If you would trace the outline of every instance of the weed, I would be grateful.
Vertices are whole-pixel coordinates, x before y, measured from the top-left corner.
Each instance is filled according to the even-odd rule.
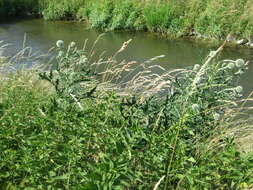
[[[8,190],[19,189],[143,189],[241,189],[249,187],[253,183],[252,168],[252,154],[243,155],[236,148],[234,139],[238,136],[227,132],[238,127],[238,123],[248,126],[249,118],[237,118],[241,114],[246,114],[243,107],[236,106],[241,100],[242,87],[238,86],[236,80],[245,70],[247,65],[242,59],[219,61],[214,58],[222,51],[223,46],[209,54],[203,65],[197,65],[189,68],[167,71],[158,66],[151,65],[151,61],[160,58],[157,57],[140,64],[134,62],[126,63],[117,61],[117,54],[121,53],[131,41],[125,42],[115,55],[107,59],[101,59],[95,62],[90,62],[91,55],[84,49],[78,50],[73,42],[64,49],[64,41],[57,41],[57,57],[48,71],[37,69],[23,70],[1,77],[0,94],[0,188]],[[104,64],[105,71],[97,73],[97,68]],[[153,67],[160,68],[160,74],[152,71]],[[90,91],[89,85],[93,86]]]

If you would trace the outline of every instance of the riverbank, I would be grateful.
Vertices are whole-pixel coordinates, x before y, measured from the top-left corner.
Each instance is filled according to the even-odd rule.
[[[221,51],[222,47],[216,51],[212,51],[202,65],[197,64],[189,68],[167,71],[160,66],[150,64],[154,58],[140,65],[136,62],[117,62],[116,57],[126,49],[130,41],[125,42],[118,50],[116,54],[108,59],[104,58],[94,62],[90,62],[93,51],[85,51],[76,47],[76,43],[72,42],[66,46],[60,39],[56,44],[55,52],[58,57],[47,66],[48,71],[35,64],[36,68],[19,70],[13,75],[13,70],[17,64],[24,64],[24,60],[31,62],[41,60],[22,50],[18,55],[6,60],[8,64],[0,67],[6,71],[10,68],[12,72],[0,77],[0,171],[0,187],[7,190],[20,188],[33,189],[105,189],[136,189],[140,190],[153,189],[229,189],[233,190],[250,188],[253,182],[252,150],[247,149],[248,153],[244,153],[235,143],[249,130],[250,114],[247,118],[247,108],[237,106],[241,99],[242,87],[237,84],[238,79],[246,69],[247,63],[241,59],[217,62],[215,58]],[[99,72],[101,66],[107,69]],[[132,76],[127,81],[125,76]]]
[[[83,0],[70,0],[59,1],[55,0],[51,1],[46,0],[36,1],[27,0],[22,4],[32,8],[30,10],[19,5],[17,0],[15,5],[9,6],[6,0],[2,0],[6,4],[0,13],[4,14],[3,9],[7,12],[10,8],[14,12],[23,13],[32,10],[29,14],[36,11],[47,20],[84,20],[90,23],[91,27],[103,30],[143,30],[177,37],[186,36],[190,36],[197,39],[218,40],[223,40],[227,38],[232,43],[239,45],[245,45],[249,47],[253,47],[253,13],[253,6],[250,0],[205,0],[207,1],[198,0],[176,1],[177,0],[163,1],[112,0],[101,0],[97,1]],[[19,11],[21,7],[23,11]],[[16,6],[18,8],[12,8]]]

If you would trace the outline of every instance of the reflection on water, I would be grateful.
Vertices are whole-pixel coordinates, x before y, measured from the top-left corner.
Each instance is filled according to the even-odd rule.
[[[171,40],[159,37],[148,33],[140,32],[107,32],[97,44],[96,49],[97,54],[99,54],[106,50],[105,55],[109,56],[114,54],[118,48],[120,48],[123,42],[133,38],[133,40],[127,49],[118,57],[119,59],[134,60],[141,62],[158,55],[164,55],[166,57],[154,62],[168,69],[180,68],[198,63],[202,61],[211,49],[218,48],[214,46],[195,43],[187,40]],[[27,35],[27,45],[33,47],[34,50],[45,53],[50,47],[54,46],[55,42],[60,39],[64,40],[67,43],[73,41],[77,42],[78,46],[82,47],[86,39],[88,39],[87,47],[90,48],[101,32],[87,28],[84,23],[66,22],[48,22],[38,19],[34,19],[30,20],[19,20],[0,24],[0,40],[13,44],[7,53],[13,53],[22,48],[24,36],[25,32]],[[242,58],[246,60],[251,60],[252,63],[249,66],[249,70],[242,78],[242,84],[245,89],[245,94],[248,94],[253,88],[253,49],[235,48],[225,48],[221,56],[222,59],[233,59]]]

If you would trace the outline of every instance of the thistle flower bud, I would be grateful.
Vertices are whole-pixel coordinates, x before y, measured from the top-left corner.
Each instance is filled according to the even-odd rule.
[[[240,68],[244,66],[245,66],[245,61],[242,59],[237,59],[235,63],[236,67]]]
[[[80,60],[81,63],[86,63],[88,60],[86,56],[82,56]]]
[[[59,48],[65,47],[64,46],[64,41],[63,40],[59,40],[56,42],[56,46]]]
[[[238,94],[243,92],[243,87],[241,86],[237,86],[235,89],[235,90]]]
[[[59,51],[58,54],[57,58],[63,57],[64,56],[64,52],[63,51]]]
[[[72,41],[70,44],[70,47],[73,48],[76,46],[76,43]]]
[[[235,64],[232,62],[230,62],[227,66],[228,68],[232,70],[233,69],[235,68]]]
[[[195,64],[193,68],[194,71],[198,71],[200,69],[200,65],[199,64]]]

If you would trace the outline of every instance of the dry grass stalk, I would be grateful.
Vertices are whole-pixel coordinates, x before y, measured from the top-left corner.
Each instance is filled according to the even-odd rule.
[[[162,181],[164,180],[165,176],[166,175],[162,176],[159,180],[155,185],[153,189],[153,190],[157,190]]]

